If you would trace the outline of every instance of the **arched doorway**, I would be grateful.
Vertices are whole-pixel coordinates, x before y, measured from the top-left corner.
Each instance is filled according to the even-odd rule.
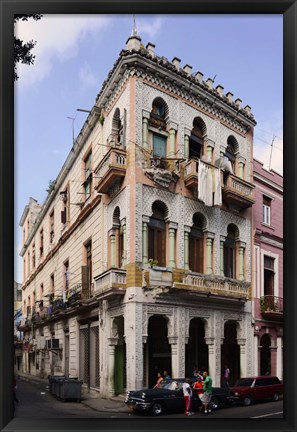
[[[172,372],[171,367],[171,346],[168,341],[168,336],[167,321],[164,316],[154,316],[150,317],[148,327],[148,385],[150,388],[154,386],[156,382],[157,378],[157,373],[160,372],[163,374],[164,370],[167,370],[170,376]]]
[[[114,326],[115,324],[117,330],[118,342],[115,348],[115,360],[114,379],[115,395],[124,393],[126,386],[126,346],[124,338],[124,319],[121,315],[121,317],[117,317],[114,321]]]
[[[265,334],[261,337],[260,342],[261,349],[260,356],[260,374],[263,375],[270,375],[271,373],[271,360],[270,351],[271,341],[270,336],[269,334]]]
[[[203,372],[203,370],[208,370],[208,347],[205,341],[205,324],[203,320],[199,318],[194,318],[190,321],[189,332],[189,339],[187,344],[185,348],[185,366],[186,364],[185,371],[186,377],[192,377],[193,373],[193,367],[197,366],[199,371]]]
[[[234,385],[236,381],[240,376],[240,348],[237,342],[237,323],[233,321],[227,321],[224,326],[224,341],[221,347],[221,377],[223,374],[223,372],[226,366],[230,369],[229,382],[230,386]]]

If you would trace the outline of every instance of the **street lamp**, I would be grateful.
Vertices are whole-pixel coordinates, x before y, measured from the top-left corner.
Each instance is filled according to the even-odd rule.
[[[75,116],[75,118],[71,117],[68,117],[66,118],[72,120],[72,132],[73,146],[74,144],[74,122],[76,118]]]

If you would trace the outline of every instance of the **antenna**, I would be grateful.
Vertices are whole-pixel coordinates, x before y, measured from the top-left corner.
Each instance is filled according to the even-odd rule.
[[[269,168],[269,172],[271,169],[271,161],[272,157],[273,145],[276,137],[274,134],[271,144],[271,150],[270,155]]]
[[[138,36],[137,32],[136,23],[135,14],[133,14],[133,27],[131,36]]]

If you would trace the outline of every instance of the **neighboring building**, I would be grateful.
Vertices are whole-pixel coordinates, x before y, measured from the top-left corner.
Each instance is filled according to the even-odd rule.
[[[256,201],[253,214],[254,224],[254,273],[253,314],[255,321],[254,333],[255,353],[257,359],[255,373],[262,375],[266,374],[277,375],[281,380],[283,376],[283,176],[272,170],[266,170],[261,162],[254,159],[254,173],[255,195]]]
[[[179,377],[192,374],[193,365],[209,369],[215,386],[220,385],[222,370],[227,363],[231,371],[231,382],[241,375],[249,375],[254,372],[252,315],[251,310],[252,251],[253,159],[253,129],[256,124],[249,106],[242,108],[240,99],[233,100],[230,92],[225,95],[220,84],[214,89],[212,79],[205,80],[199,71],[193,77],[191,65],[181,66],[177,57],[171,61],[157,56],[151,43],[144,48],[139,37],[135,35],[129,38],[108,76],[84,125],[43,206],[31,200],[20,221],[24,234],[24,242],[22,251],[24,275],[23,285],[24,343],[24,368],[26,372],[45,377],[49,374],[64,374],[81,378],[85,385],[106,396],[154,384],[157,370],[168,370],[171,376]]]
[[[14,280],[14,358],[15,366],[16,370],[21,371],[22,358],[23,354],[22,349],[22,334],[19,328],[22,318],[22,285]]]

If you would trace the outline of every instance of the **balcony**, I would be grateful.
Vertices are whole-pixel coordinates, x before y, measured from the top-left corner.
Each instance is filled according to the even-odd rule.
[[[99,177],[98,183],[95,187],[98,193],[108,193],[110,188],[121,181],[125,177],[126,173],[126,151],[117,149],[111,148],[100,163],[96,169],[94,174],[96,178]]]
[[[255,201],[253,197],[253,193],[254,185],[253,185],[242,179],[231,174],[228,174],[222,191],[223,193],[223,201],[227,204],[229,208],[233,208],[240,211],[241,210],[252,206]]]
[[[191,159],[187,164],[186,162],[184,173],[184,178],[185,186],[191,189],[197,188],[198,186],[198,161],[193,159]]]
[[[263,318],[271,320],[282,320],[283,318],[283,298],[277,297],[270,295],[266,295],[260,298],[260,307]]]
[[[121,269],[110,269],[95,278],[95,288],[94,295],[103,298],[112,296],[115,294],[119,294],[124,295],[126,286],[126,271]]]
[[[244,281],[240,281],[233,279],[225,278],[217,276],[210,276],[202,274],[188,274],[183,277],[182,282],[174,282],[173,287],[178,289],[187,291],[193,293],[221,298],[224,297],[229,299],[232,298],[245,301],[249,298],[250,283]]]

